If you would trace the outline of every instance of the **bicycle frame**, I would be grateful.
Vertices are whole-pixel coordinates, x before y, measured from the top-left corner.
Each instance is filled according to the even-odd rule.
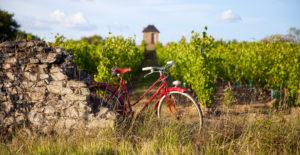
[[[165,81],[166,78],[161,72],[160,75],[158,79],[146,90],[142,96],[138,98],[138,99],[135,103],[131,104],[130,101],[128,92],[124,79],[121,77],[119,84],[119,86],[117,86],[116,90],[113,95],[117,96],[123,107],[123,111],[122,114],[125,115],[130,114],[133,110],[132,111],[132,106],[133,106],[140,102],[159,82],[161,82],[160,86],[158,88],[155,92],[156,93],[152,94],[148,101],[145,103],[143,108],[141,109],[143,110],[150,105],[155,98],[157,98],[157,100],[154,106],[154,109],[157,110],[158,105],[161,98],[166,95],[166,100],[168,104],[168,108],[171,113],[171,107],[170,109],[171,104],[169,103],[168,102],[168,97],[167,93],[171,91],[187,92],[186,91],[186,89],[178,87],[167,87],[167,83]],[[125,99],[124,96],[122,94],[122,91],[125,95]],[[127,107],[126,105],[127,102]]]

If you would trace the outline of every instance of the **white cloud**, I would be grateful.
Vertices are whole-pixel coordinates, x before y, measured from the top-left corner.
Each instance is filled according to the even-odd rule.
[[[78,12],[70,15],[66,15],[63,11],[58,10],[54,10],[50,15],[50,16],[53,21],[54,22],[68,28],[72,28],[84,30],[94,29],[95,27],[94,25],[90,24],[86,18],[84,16],[82,12]]]
[[[221,13],[221,18],[223,21],[230,22],[237,22],[242,20],[242,19],[239,15],[235,13],[230,9],[226,10]]]

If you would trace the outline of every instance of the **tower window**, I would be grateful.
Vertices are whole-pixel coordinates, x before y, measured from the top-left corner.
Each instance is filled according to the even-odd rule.
[[[151,33],[151,44],[154,44],[154,33]]]

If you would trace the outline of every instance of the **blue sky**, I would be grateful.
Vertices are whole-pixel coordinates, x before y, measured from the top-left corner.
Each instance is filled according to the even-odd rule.
[[[49,41],[53,40],[56,33],[62,34],[68,38],[78,39],[83,36],[97,34],[106,37],[109,31],[117,35],[135,37],[138,45],[142,38],[142,29],[149,24],[154,24],[161,32],[159,38],[162,43],[179,40],[183,35],[189,37],[192,30],[200,32],[203,30],[204,26],[208,26],[208,33],[218,39],[231,40],[231,39],[244,40],[258,40],[268,35],[275,34],[286,34],[290,27],[295,27],[300,28],[300,0],[200,0],[0,0],[0,8],[15,14],[15,18],[21,26],[21,29],[39,36]]]

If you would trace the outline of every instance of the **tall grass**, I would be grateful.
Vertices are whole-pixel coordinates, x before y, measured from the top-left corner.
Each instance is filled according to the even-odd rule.
[[[124,120],[116,126],[116,129],[105,129],[91,133],[87,136],[85,131],[76,131],[71,135],[34,135],[30,136],[21,130],[13,137],[11,141],[0,145],[0,154],[173,154],[266,154],[300,154],[300,119],[299,115],[295,117],[288,117],[278,114],[270,114],[266,117],[257,117],[252,115],[238,116],[226,116],[206,122],[200,133],[191,133],[186,126],[175,122],[169,122],[155,118],[155,115],[147,112],[141,115],[132,123],[128,120]]]

